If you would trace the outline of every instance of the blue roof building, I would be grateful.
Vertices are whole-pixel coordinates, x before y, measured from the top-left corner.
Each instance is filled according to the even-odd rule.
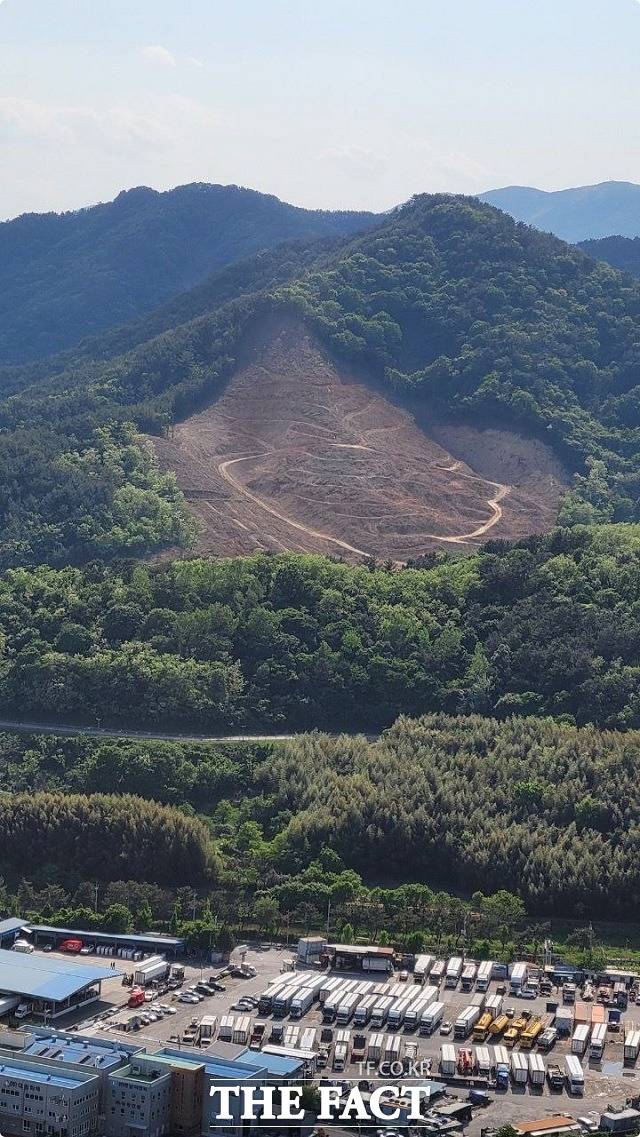
[[[33,1005],[33,1014],[53,1019],[99,998],[102,981],[123,973],[112,968],[32,954],[28,955],[0,949],[0,991],[21,997]]]
[[[0,948],[7,947],[11,947],[17,938],[27,925],[25,921],[19,918],[13,917],[8,917],[0,921]]]

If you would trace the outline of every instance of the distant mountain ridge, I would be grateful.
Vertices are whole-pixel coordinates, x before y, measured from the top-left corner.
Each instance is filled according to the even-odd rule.
[[[545,191],[533,187],[511,186],[492,190],[478,196],[481,201],[494,205],[518,220],[552,233],[571,243],[616,235],[627,237],[640,236],[640,185],[628,182],[608,181],[594,185],[578,187],[555,191]]]
[[[137,319],[230,264],[287,241],[349,236],[372,226],[378,219],[373,213],[312,211],[286,204],[275,197],[239,187],[196,183],[161,192],[143,186],[122,192],[112,201],[73,212],[24,215],[0,224],[0,365],[27,362],[58,353],[101,331]]]
[[[609,237],[580,242],[579,247],[586,253],[596,259],[604,261],[613,267],[640,279],[640,237],[631,238],[614,235]]]

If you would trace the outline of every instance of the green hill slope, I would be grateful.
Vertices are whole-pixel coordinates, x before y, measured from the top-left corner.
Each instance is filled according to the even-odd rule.
[[[114,201],[63,214],[25,215],[0,225],[0,362],[11,363],[52,355],[105,328],[131,320],[165,302],[171,295],[189,288],[217,269],[288,239],[348,235],[375,222],[375,215],[362,213],[310,211],[290,206],[274,197],[234,186],[191,184],[161,194],[144,186],[121,193]]]
[[[587,254],[635,277],[640,277],[640,237],[631,238],[620,236],[612,236],[599,239],[581,241],[578,246]]]
[[[333,353],[390,386],[399,399],[437,407],[448,414],[502,421],[543,438],[576,473],[575,489],[563,511],[564,522],[637,519],[640,499],[640,381],[636,323],[640,314],[640,287],[603,264],[597,263],[553,237],[515,224],[508,216],[476,200],[438,195],[417,197],[373,231],[349,241],[278,288],[241,296],[118,357],[98,363],[86,362],[40,381],[0,407],[5,447],[12,431],[33,431],[40,423],[84,447],[93,424],[128,419],[157,432],[217,395],[236,364],[245,337],[264,310],[290,310],[313,327]],[[40,542],[40,560],[49,556],[44,541]]]

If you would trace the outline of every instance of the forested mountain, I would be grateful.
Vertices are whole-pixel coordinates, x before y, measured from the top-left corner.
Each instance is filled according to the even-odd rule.
[[[341,564],[316,556],[285,555],[215,560],[178,561],[154,567],[131,564],[117,571],[93,563],[85,568],[10,570],[0,581],[0,707],[5,717],[98,723],[127,723],[226,732],[237,728],[374,729],[388,726],[400,714],[417,715],[430,711],[497,715],[555,715],[567,721],[621,729],[640,728],[640,529],[634,525],[571,528],[515,544],[495,543],[476,555],[461,559],[430,558],[427,567],[398,570]]]
[[[633,238],[618,236],[611,236],[598,239],[582,241],[578,245],[585,253],[597,259],[607,262],[615,268],[630,274],[635,277],[640,277],[640,237]]]
[[[242,279],[221,292],[237,298],[102,363],[85,361],[37,382],[0,405],[1,460],[13,489],[0,500],[0,565],[79,559],[95,551],[96,541],[110,555],[129,548],[112,517],[113,489],[99,478],[91,492],[107,503],[92,542],[74,540],[66,524],[71,494],[75,511],[94,512],[82,486],[69,481],[69,471],[96,447],[95,427],[129,419],[146,430],[160,432],[218,395],[231,375],[256,320],[273,311],[295,314],[319,335],[331,353],[383,384],[401,401],[437,406],[446,415],[487,416],[543,438],[577,475],[573,491],[562,510],[562,522],[634,519],[640,507],[640,393],[636,326],[640,310],[640,286],[550,236],[519,226],[504,214],[475,200],[441,195],[419,197],[387,218],[378,228],[306,263],[286,284],[249,294]],[[22,480],[31,460],[41,471],[41,488],[25,491]],[[166,543],[165,526],[148,523],[148,547]],[[143,521],[150,516],[143,502],[139,512]]]
[[[120,193],[114,201],[63,214],[28,214],[0,224],[0,363],[13,363],[52,355],[79,342],[83,337],[130,320],[164,303],[170,296],[187,289],[225,265],[292,238],[311,238],[351,234],[375,223],[375,215],[362,213],[311,211],[291,206],[272,196],[234,186],[190,184],[162,193],[143,186]]]
[[[640,236],[640,186],[629,182],[607,181],[599,184],[556,191],[545,191],[530,187],[512,186],[498,189],[479,195],[481,200],[496,206],[521,221],[573,243],[619,234],[626,237]]]

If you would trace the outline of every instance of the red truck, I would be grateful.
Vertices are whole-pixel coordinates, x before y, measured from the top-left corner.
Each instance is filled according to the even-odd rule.
[[[132,990],[128,1000],[128,1007],[137,1007],[143,1005],[145,1002],[145,992],[140,988],[136,988]]]
[[[63,940],[59,946],[59,950],[62,951],[76,954],[80,952],[83,946],[83,942],[81,939],[73,938],[69,938],[64,940]]]

